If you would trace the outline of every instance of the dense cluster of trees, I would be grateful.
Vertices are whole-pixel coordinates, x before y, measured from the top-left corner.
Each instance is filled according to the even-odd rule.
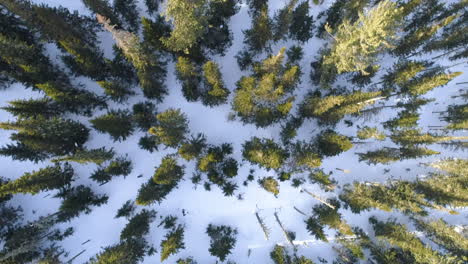
[[[287,0],[279,10],[272,13],[267,0],[226,0],[146,0],[144,17],[137,0],[81,0],[92,16],[27,0],[0,0],[0,90],[13,89],[16,82],[39,95],[29,98],[16,98],[1,107],[9,119],[0,123],[0,129],[7,130],[11,142],[1,142],[0,155],[19,161],[35,163],[40,168],[18,175],[0,176],[0,263],[70,263],[81,254],[70,256],[59,243],[74,233],[70,221],[107,203],[110,197],[98,188],[120,176],[130,176],[137,161],[110,146],[90,147],[88,140],[98,133],[119,145],[144,132],[138,143],[141,150],[166,153],[135,194],[135,198],[124,203],[114,216],[126,220],[118,242],[103,248],[86,263],[136,264],[157,253],[160,261],[196,264],[194,257],[177,258],[186,247],[186,222],[180,217],[156,213],[150,206],[170,198],[182,183],[202,184],[206,192],[217,186],[225,196],[243,200],[241,189],[255,180],[256,186],[280,199],[288,183],[296,188],[312,184],[319,188],[299,188],[316,202],[308,212],[293,208],[304,216],[303,225],[312,238],[333,244],[336,257],[333,263],[468,263],[468,238],[461,230],[467,227],[451,225],[445,216],[463,213],[468,204],[468,160],[459,157],[467,147],[468,113],[467,94],[463,86],[440,111],[431,113],[441,121],[426,127],[422,120],[438,103],[432,92],[441,87],[450,88],[466,82],[454,83],[464,73],[452,71],[453,67],[466,63],[468,37],[468,1],[416,0],[336,0],[315,18],[310,14],[312,5],[322,5],[324,1]],[[166,87],[166,78],[173,71],[186,101],[217,109],[226,104],[232,111],[226,121],[273,132],[262,136],[252,135],[239,145],[207,138],[202,131],[191,131],[191,121],[179,105],[162,107],[165,97],[177,87]],[[363,174],[354,182],[340,185],[340,179],[322,167],[324,162],[359,147],[354,156],[366,166],[377,168],[403,160],[421,159],[425,177],[394,177],[370,183]],[[234,263],[226,259],[236,247],[238,230],[235,226],[206,223],[207,252],[220,262]],[[298,254],[295,233],[286,229],[275,211],[274,216],[287,240],[287,246],[276,244],[269,256],[274,264],[312,264],[317,262]],[[34,198],[41,193],[60,202],[54,213],[27,219],[16,204],[16,194]],[[245,7],[251,19],[250,27],[242,32],[242,47],[235,56],[238,65],[225,65],[222,59],[231,52],[233,37],[230,19]],[[353,226],[346,216],[372,210],[384,211],[368,219],[369,225]],[[101,32],[113,35],[113,54],[105,57],[100,40]],[[160,245],[152,245],[151,233],[158,220],[162,231]],[[238,66],[242,72],[233,88],[224,79]],[[313,43],[324,43],[313,56],[303,48],[313,38]],[[87,185],[78,173],[83,165],[92,168]],[[265,236],[269,240],[269,229],[257,211],[256,216]],[[95,92],[80,82],[84,78],[103,89]],[[305,75],[304,63],[310,63],[311,72]],[[328,199],[316,194],[316,190],[326,192]],[[56,56],[51,56],[50,47],[57,47]],[[246,178],[242,174],[242,167],[250,169]],[[435,210],[439,218],[431,216]]]

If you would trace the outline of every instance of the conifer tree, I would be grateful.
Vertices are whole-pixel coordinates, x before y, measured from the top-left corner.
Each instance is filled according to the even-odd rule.
[[[107,133],[111,136],[114,141],[119,141],[124,140],[131,135],[134,129],[130,112],[127,110],[111,110],[106,114],[98,117],[90,121],[93,126],[93,128],[102,133]]]
[[[385,122],[384,123],[384,127],[388,129],[394,130],[403,129],[407,129],[415,127],[418,125],[419,118],[420,118],[419,114],[415,111],[408,110],[404,110],[400,112],[396,115],[398,116]]]
[[[116,13],[113,9],[108,0],[82,0],[82,1],[86,7],[90,9],[94,14],[100,14],[110,19],[111,23],[118,26],[119,27],[121,27],[122,23]]]
[[[447,129],[454,130],[461,130],[468,129],[468,104],[464,104],[460,105],[452,105],[448,107],[446,114],[442,119],[447,122],[450,124],[446,126]]]
[[[143,209],[138,213],[129,219],[129,221],[122,231],[120,237],[121,241],[126,241],[124,240],[130,241],[133,239],[137,239],[142,238],[149,233],[151,221],[152,222],[156,216],[156,211]]]
[[[199,157],[204,149],[205,149],[207,145],[206,142],[206,138],[203,134],[199,134],[195,137],[193,136],[179,147],[178,152],[179,155],[184,159],[188,161],[192,160]]]
[[[308,231],[312,234],[314,234],[316,238],[321,240],[328,241],[328,240],[323,231],[323,226],[327,226],[330,228],[338,230],[341,234],[346,235],[352,235],[354,234],[350,226],[343,220],[341,215],[338,211],[340,207],[340,202],[336,199],[327,201],[335,207],[335,209],[330,208],[330,207],[323,204],[317,205],[313,207],[313,214],[306,222]]]
[[[158,9],[159,4],[160,0],[145,0],[145,4],[147,8],[149,13],[151,14],[155,13]]]
[[[439,142],[449,141],[456,140],[464,140],[468,139],[468,137],[464,136],[457,137],[455,136],[448,136],[436,135],[429,133],[422,133],[421,129],[406,129],[404,130],[393,131],[393,133],[390,137],[394,142],[403,146],[408,146],[424,144],[431,144]]]
[[[176,184],[156,184],[151,177],[148,182],[143,184],[138,191],[136,202],[137,205],[150,205],[156,202],[161,203],[165,198],[176,186]]]
[[[66,155],[74,152],[82,148],[83,144],[88,140],[89,130],[85,126],[78,122],[70,120],[58,118],[54,118],[45,120],[41,119],[29,120],[19,120],[15,122],[10,122],[0,123],[0,128],[11,130],[17,130],[18,132],[11,135],[11,139],[20,142],[18,146],[23,149],[14,148],[16,150],[29,151],[29,150],[45,154],[46,155]]]
[[[249,161],[254,164],[258,164],[258,165],[267,169],[279,169],[283,165],[289,154],[276,143],[271,139],[261,139],[254,136],[251,140],[247,141],[243,144],[243,150],[242,152],[243,158]]]
[[[447,259],[439,253],[423,243],[418,237],[407,230],[405,226],[401,224],[397,224],[395,221],[389,220],[385,222],[380,221],[375,218],[370,218],[369,220],[373,226],[375,233],[377,239],[388,243],[393,246],[399,247],[404,251],[409,253],[413,256],[416,263],[447,263]]]
[[[302,42],[305,42],[312,38],[313,34],[314,25],[313,16],[309,14],[309,5],[308,1],[304,1],[297,6],[292,13],[292,20],[291,24],[289,28],[289,37]]]
[[[366,14],[359,13],[359,18],[356,22],[352,23],[348,20],[344,20],[342,24],[337,28],[332,30],[329,26],[325,26],[327,32],[331,35],[334,41],[330,53],[324,57],[323,65],[334,65],[337,69],[338,73],[359,71],[364,74],[368,74],[366,68],[370,66],[375,67],[378,55],[386,51],[393,43],[396,38],[396,32],[399,26],[401,15],[401,8],[397,7],[396,3],[388,0],[384,0],[379,3]]]
[[[115,12],[121,16],[122,17],[122,21],[124,21],[129,31],[134,32],[138,32],[140,24],[139,10],[138,10],[136,1],[134,0],[115,0],[113,4]]]
[[[214,106],[226,103],[230,92],[225,86],[224,82],[223,82],[221,73],[219,67],[217,63],[213,61],[209,61],[203,65],[203,78],[205,87],[205,91],[202,95],[202,102],[206,105],[210,106]]]
[[[55,116],[59,116],[62,112],[60,110],[58,105],[54,103],[51,99],[45,97],[38,99],[18,100],[14,100],[9,102],[9,106],[3,107],[1,109],[6,111],[20,119],[32,119],[40,117],[47,119]]]
[[[115,217],[116,218],[124,217],[128,219],[129,218],[134,215],[134,212],[136,208],[134,201],[130,200],[128,200],[123,204],[121,208],[119,208]]]
[[[101,15],[97,15],[98,22],[104,26],[106,30],[112,33],[117,45],[122,51],[125,56],[133,65],[136,69],[140,87],[141,87],[145,96],[150,99],[157,99],[158,101],[162,101],[162,99],[167,92],[164,82],[166,71],[164,63],[159,59],[158,55],[152,52],[144,45],[140,41],[137,35],[130,32],[119,29],[107,18]]]
[[[147,242],[143,239],[129,239],[131,240],[121,241],[114,245],[104,248],[103,251],[98,254],[89,261],[90,264],[108,264],[112,263],[117,264],[137,264],[144,260],[143,259],[148,250]]]
[[[248,123],[252,123],[259,127],[265,127],[287,116],[293,105],[294,98],[291,94],[294,90],[299,81],[300,73],[300,68],[296,65],[283,65],[285,49],[284,47],[277,55],[269,57],[254,67],[254,74],[250,76],[244,76],[238,81],[232,105],[233,109],[243,122]]]
[[[165,260],[171,255],[177,254],[180,250],[185,248],[185,244],[183,240],[184,238],[184,229],[183,227],[179,225],[178,227],[168,232],[165,237],[161,242],[161,263]]]
[[[275,197],[277,197],[279,193],[279,183],[274,178],[270,176],[271,177],[265,177],[261,179],[258,180],[258,182],[262,188],[269,192],[273,193]]]
[[[147,45],[153,49],[153,50],[170,51],[163,43],[163,39],[170,37],[171,31],[171,27],[167,21],[162,16],[158,14],[154,20],[142,16],[143,40],[143,44]],[[154,1],[160,1],[156,0]],[[154,0],[149,0],[152,1]]]
[[[353,145],[348,137],[339,134],[331,130],[326,130],[319,135],[317,139],[317,146],[319,150],[321,155],[326,156],[335,156],[340,154],[343,152],[347,151],[353,147]]]
[[[357,136],[359,139],[363,140],[372,138],[380,141],[385,140],[386,136],[375,127],[370,127],[366,126],[364,127],[358,131]]]
[[[318,150],[311,144],[307,143],[298,141],[292,147],[292,152],[291,157],[294,164],[294,170],[302,171],[312,169],[320,166],[322,161],[320,155],[319,157]]]
[[[112,79],[114,80],[104,81],[98,81],[97,83],[104,89],[104,93],[112,100],[116,102],[123,102],[127,100],[129,96],[136,94],[132,90],[131,92],[129,85],[121,80],[117,79]]]
[[[74,171],[72,167],[68,164],[64,164],[63,167],[59,165],[45,167],[37,171],[34,171],[30,173],[26,173],[17,179],[8,182],[4,184],[0,185],[0,196],[2,197],[18,193],[23,193],[36,194],[42,191],[47,191],[51,190],[64,188],[68,187],[73,180],[74,175]]]
[[[92,211],[91,206],[100,206],[108,202],[108,195],[98,195],[93,192],[91,188],[83,185],[78,185],[80,186],[70,188],[61,192],[56,196],[63,199],[59,209],[58,221],[64,222],[69,221],[73,218],[79,216],[82,212],[88,214]]]
[[[298,2],[298,0],[289,0],[283,8],[277,11],[273,19],[273,37],[275,41],[279,41],[280,40],[285,39],[292,25],[294,17],[294,13],[295,7]]]
[[[266,3],[262,5],[258,14],[254,15],[252,22],[252,28],[244,31],[244,43],[248,46],[249,50],[251,50],[255,53],[259,53],[265,50],[270,50],[269,43],[274,38],[273,31],[273,23],[271,19],[268,14],[268,6]]]
[[[148,131],[154,124],[155,126],[157,122],[156,115],[156,106],[151,102],[147,101],[145,102],[138,103],[134,105],[133,104],[132,110],[133,108],[133,119],[135,123],[138,128],[143,131]]]
[[[182,143],[186,136],[189,131],[187,118],[185,114],[179,109],[174,109],[172,108],[158,114],[157,119],[158,122],[156,126],[150,128],[149,133],[157,137],[159,141],[169,147],[177,147]]]
[[[37,163],[46,159],[50,156],[50,155],[41,151],[35,150],[30,148],[24,144],[22,143],[18,143],[16,144],[7,144],[7,145],[0,148],[0,155],[4,156],[8,156],[15,160],[23,161],[28,160]]]
[[[367,106],[371,105],[380,100],[386,98],[381,96],[381,92],[362,92],[358,91],[345,95],[331,95],[323,97],[316,94],[309,95],[301,106],[301,114],[305,117],[313,117],[318,118],[320,122],[327,124],[334,124],[340,121],[345,115],[354,114],[359,114],[359,112]]]
[[[448,224],[441,218],[437,220],[425,220],[421,218],[412,218],[415,224],[417,229],[422,232],[432,241],[455,257],[457,261],[463,262],[468,260],[467,254],[468,252],[468,239],[461,234],[455,231],[455,227]]]
[[[94,163],[99,165],[113,158],[115,154],[115,153],[112,149],[108,150],[104,147],[100,148],[94,149],[87,150],[89,149],[81,149],[79,150],[75,153],[71,155],[64,156],[53,160],[55,162],[67,161],[72,162],[76,162],[81,164]]]
[[[172,156],[168,155],[163,158],[160,166],[156,170],[153,176],[153,180],[156,184],[171,185],[175,185],[184,175],[184,167],[177,164],[177,160]]]
[[[447,85],[450,81],[462,74],[462,72],[446,73],[437,68],[424,72],[424,73],[402,85],[401,91],[410,95],[415,96],[423,95],[428,92],[438,87]]]
[[[206,232],[210,238],[210,246],[209,251],[211,255],[217,257],[220,261],[224,261],[234,247],[236,242],[237,229],[224,225],[217,225],[209,224],[206,230]]]
[[[190,258],[182,259],[178,259],[176,263],[177,264],[196,264],[198,263],[194,260],[193,259],[192,257],[188,257]]]
[[[186,53],[191,47],[195,45],[204,32],[207,22],[207,18],[205,14],[207,7],[208,1],[204,0],[197,0],[189,2],[181,0],[169,0],[165,10],[165,16],[172,20],[173,28],[170,37],[161,39],[167,48],[173,51],[182,51]]]
[[[103,184],[109,182],[113,177],[120,176],[124,176],[124,177],[128,176],[131,172],[133,167],[131,161],[124,157],[119,157],[109,163],[106,167],[101,167],[96,170],[90,177],[91,179],[96,181],[99,183]]]
[[[330,191],[334,190],[336,187],[336,181],[330,178],[331,176],[332,175],[326,173],[321,169],[316,169],[312,171],[311,171],[308,177],[312,183],[316,183],[320,185],[322,189]]]
[[[192,61],[188,57],[179,56],[176,66],[176,75],[178,80],[182,82],[182,91],[185,98],[189,101],[196,101],[200,97],[201,91],[201,86],[200,88],[202,75],[200,68]]]
[[[323,15],[326,18],[324,22],[320,24],[318,28],[317,37],[324,38],[326,33],[326,25],[328,25],[331,29],[335,29],[346,20],[348,20],[352,23],[356,21],[359,17],[360,12],[363,12],[364,8],[367,7],[370,1],[368,0],[338,0],[333,2],[333,4],[327,10],[323,12],[318,15],[319,20]]]
[[[423,157],[427,156],[440,154],[440,152],[434,151],[430,149],[422,147],[409,146],[409,147],[394,148],[386,147],[373,151],[369,151],[365,153],[356,153],[359,157],[359,161],[365,161],[369,164],[387,164],[401,160],[410,159],[414,159]]]

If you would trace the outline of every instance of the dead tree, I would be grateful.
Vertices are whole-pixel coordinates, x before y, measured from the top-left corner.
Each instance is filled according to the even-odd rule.
[[[307,189],[303,188],[304,192],[308,193],[310,195],[317,200],[334,210],[336,209],[336,207],[327,202],[323,199],[316,195],[308,191]]]
[[[270,231],[269,228],[268,228],[263,220],[259,215],[258,210],[257,212],[256,210],[255,215],[259,224],[260,225],[263,232],[266,240],[269,240]]]
[[[293,246],[294,250],[296,250],[296,247],[293,242],[289,235],[289,234],[285,228],[284,227],[278,216],[277,212],[275,212],[274,215],[277,222],[282,230],[285,237],[288,242]]]

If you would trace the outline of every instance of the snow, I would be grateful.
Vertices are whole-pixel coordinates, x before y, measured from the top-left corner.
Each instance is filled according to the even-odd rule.
[[[304,223],[305,217],[294,210],[293,205],[308,214],[318,201],[291,185],[290,181],[280,183],[280,193],[277,198],[260,188],[254,180],[248,187],[242,185],[252,167],[257,178],[273,174],[243,161],[235,182],[240,186],[236,193],[242,193],[244,199],[240,201],[234,197],[225,197],[217,186],[208,192],[200,185],[195,188],[190,179],[195,164],[186,162],[186,175],[176,190],[172,191],[163,203],[149,207],[157,212],[158,218],[152,225],[148,241],[158,247],[166,231],[158,227],[160,216],[175,215],[179,217],[178,222],[185,225],[185,248],[176,256],[172,256],[165,262],[174,263],[179,258],[192,256],[200,263],[214,263],[216,259],[208,254],[209,239],[205,232],[208,223],[229,225],[238,228],[237,245],[228,258],[239,263],[269,263],[269,253],[275,244],[288,245],[273,215],[276,211],[285,227],[295,232],[299,253],[317,261],[318,257],[331,261],[334,255],[331,243],[321,243],[308,234]],[[74,263],[83,263],[103,248],[119,241],[120,232],[128,221],[124,219],[114,219],[116,212],[125,201],[136,198],[137,189],[152,176],[164,155],[175,152],[173,148],[150,153],[138,148],[138,139],[145,134],[137,131],[123,142],[115,142],[106,134],[100,134],[92,129],[89,141],[85,144],[87,148],[112,147],[120,155],[127,155],[133,161],[133,171],[129,176],[116,178],[101,187],[88,178],[95,169],[96,165],[74,165],[77,177],[74,185],[83,184],[91,186],[96,193],[109,195],[108,203],[63,225],[75,227],[74,235],[64,240],[62,245],[72,256],[85,249],[84,253],[75,259]],[[232,143],[234,147],[234,157],[241,162],[241,145],[253,136],[279,139],[279,124],[263,129],[258,129],[252,125],[245,125],[238,121],[226,121],[231,108],[229,104],[209,109],[200,103],[189,103],[183,97],[174,73],[174,62],[168,64],[167,86],[171,92],[157,107],[159,112],[172,107],[181,108],[190,120],[191,134],[204,133],[211,144]],[[437,144],[429,147],[435,150],[443,150],[443,154],[435,157],[398,162],[389,166],[360,163],[355,153],[392,145],[388,140],[383,142],[355,146],[352,150],[335,157],[325,159],[322,166],[325,172],[331,171],[339,186],[356,181],[384,182],[390,177],[406,179],[414,179],[428,171],[418,163],[463,154],[442,149]],[[239,12],[231,20],[229,25],[234,35],[233,44],[224,57],[218,56],[212,58],[220,64],[224,80],[228,88],[233,92],[237,80],[248,73],[240,71],[234,57],[243,47],[243,31],[251,26],[247,6],[243,3]],[[430,91],[426,96],[438,100],[423,107],[420,126],[426,129],[428,125],[442,124],[432,112],[446,109],[448,104],[458,100],[448,99],[466,87],[454,83],[467,81],[467,74],[462,74],[447,86]],[[41,215],[56,212],[60,201],[45,192],[37,195],[16,195],[11,203],[21,204],[27,219],[34,219]],[[314,88],[309,79],[310,64],[324,40],[313,38],[303,45],[305,54],[301,64],[303,73],[302,82],[297,91],[296,102],[301,102],[305,93]],[[37,163],[16,161],[0,156],[1,175],[11,179],[19,178],[24,173],[52,164],[48,162]],[[340,212],[349,224],[359,226],[367,231],[371,230],[367,220],[372,214],[384,217],[395,216],[407,222],[408,218],[396,213],[387,213],[375,210],[355,215],[341,208]],[[41,97],[40,93],[26,89],[17,83],[1,93],[0,106],[6,106],[8,101],[22,98]],[[63,5],[84,14],[91,14],[79,0],[34,0],[54,6]],[[315,121],[307,120],[299,131],[299,139],[307,140],[320,131]],[[380,123],[393,117],[394,111],[384,110],[370,121],[358,120],[356,124],[381,127]],[[466,223],[466,208],[460,214],[448,217],[440,212],[433,212],[434,216],[444,216],[449,223],[459,225]],[[110,109],[129,108],[135,103],[145,101],[136,86],[137,95],[122,104],[111,103]],[[316,185],[305,183],[303,187],[324,198],[335,197],[340,191],[339,187],[335,192],[324,192]],[[109,33],[99,33],[106,57],[111,57],[113,40]],[[266,241],[254,213],[258,208],[261,216],[271,231],[270,240]],[[98,85],[87,78],[81,77],[75,80],[85,85],[87,89],[103,94]],[[356,134],[356,127],[348,128],[342,121],[335,129],[343,134],[351,136]],[[316,17],[319,12],[329,7],[333,1],[328,1],[319,6],[311,5],[311,13]],[[56,56],[60,53],[54,45],[47,45],[47,51],[55,62],[60,65]],[[287,1],[270,0],[270,16]],[[0,130],[0,141],[2,145],[10,142],[9,137],[12,131]],[[284,46],[291,46],[293,41],[276,43],[272,48],[274,53]],[[145,258],[144,263],[160,263],[158,254]],[[69,116],[91,127],[87,117],[71,115]],[[1,111],[0,122],[14,119],[7,112]],[[385,59],[384,67],[392,66],[393,61]],[[326,229],[327,234],[331,239],[335,231]],[[466,66],[461,65],[452,69],[463,71]],[[140,0],[139,9],[145,11],[144,3]],[[103,110],[95,112],[94,117],[107,112]],[[350,170],[350,173],[343,173],[335,168]],[[389,174],[384,174],[385,167],[390,169]],[[182,208],[188,212],[185,217],[182,213]],[[90,239],[90,243],[80,244]],[[393,104],[392,100],[386,104]]]

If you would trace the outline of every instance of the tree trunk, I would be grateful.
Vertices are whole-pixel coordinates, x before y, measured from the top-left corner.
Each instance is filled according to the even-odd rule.
[[[293,242],[286,230],[282,224],[282,223],[279,218],[277,214],[277,212],[275,212],[274,215],[276,219],[276,220],[280,226],[287,241],[293,246],[294,250],[296,250],[296,247]]]
[[[256,217],[259,224],[260,225],[263,232],[266,240],[269,240],[269,237],[270,231],[266,225],[263,220],[259,215],[258,212],[255,212]]]
[[[303,190],[317,200],[334,210],[336,209],[336,207],[327,202],[318,196],[308,191],[307,189],[303,188]]]

